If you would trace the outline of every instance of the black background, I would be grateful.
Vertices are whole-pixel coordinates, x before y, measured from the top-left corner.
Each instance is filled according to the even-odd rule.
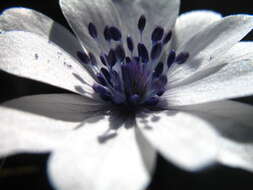
[[[198,173],[189,173],[181,170],[169,163],[159,156],[155,173],[152,181],[148,189],[151,190],[175,190],[186,189],[190,190],[215,189],[253,189],[253,174],[240,169],[235,169],[220,165],[217,165]],[[22,189],[45,190],[52,189],[48,183],[45,170],[48,154],[38,155],[23,154],[9,157],[4,162],[0,160],[0,189],[6,190],[15,189],[24,190]],[[62,90],[39,83],[9,75],[3,72],[0,72],[0,102],[13,98],[30,94],[65,92]],[[214,10],[221,13],[225,16],[230,14],[243,13],[253,14],[252,4],[252,0],[231,1],[227,0],[214,0],[210,1],[196,0],[182,0],[181,13],[191,10],[198,9],[205,9]],[[17,6],[28,7],[41,12],[49,16],[58,22],[68,27],[66,22],[59,8],[57,0],[5,0],[0,3],[0,11],[3,11],[5,8]],[[246,97],[248,98],[237,99],[237,101],[241,101],[253,104],[253,97]],[[245,38],[247,40],[252,40],[253,38],[252,33]]]

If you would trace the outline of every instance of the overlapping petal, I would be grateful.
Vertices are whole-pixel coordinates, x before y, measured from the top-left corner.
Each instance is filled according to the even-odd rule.
[[[204,29],[208,26],[217,21],[222,19],[222,15],[219,13],[213,11],[203,10],[196,10],[198,11],[185,12],[187,13],[182,14],[177,18],[174,30],[175,35],[173,39],[173,44],[172,48],[176,50],[181,48],[179,47],[183,45],[183,44],[190,40],[193,36],[197,35],[200,31]]]
[[[110,117],[107,116],[103,117],[98,116],[90,119],[80,128],[68,137],[62,147],[57,149],[50,157],[49,162],[49,175],[54,187],[64,190],[74,189],[79,190],[87,189],[94,190],[109,190],[113,189],[130,190],[143,189],[148,183],[150,176],[149,172],[153,167],[155,156],[155,151],[145,140],[138,131],[133,128],[125,128],[124,124],[115,126],[114,122],[121,123],[118,118],[114,116]],[[121,127],[117,130],[112,130],[115,128]]]
[[[217,160],[222,163],[226,165],[234,167],[239,167],[253,172],[253,159],[252,155],[253,151],[253,142],[252,138],[253,134],[253,117],[252,119],[253,111],[253,106],[249,106],[249,105],[231,101],[218,101],[220,102],[215,102],[184,107],[180,109],[187,110],[193,114],[205,120],[212,125],[219,135],[217,139],[218,149]]]
[[[173,107],[173,109],[198,112],[200,113],[203,112],[211,114],[217,116],[225,118],[228,120],[234,120],[246,126],[253,126],[253,116],[252,118],[253,112],[253,106],[246,104],[233,101],[226,100],[214,102],[206,103],[193,105]]]
[[[28,152],[32,152],[36,153],[43,152],[47,152],[55,150],[61,143],[66,136],[73,128],[77,126],[77,123],[73,122],[69,122],[58,120],[26,112],[16,110],[4,107],[0,107],[1,114],[0,115],[1,122],[0,133],[0,157],[19,153]]]
[[[111,0],[118,11],[118,15],[120,18],[122,23],[122,27],[126,27],[125,30],[128,31],[128,35],[132,36],[136,41],[140,41],[140,34],[138,30],[137,25],[139,19],[141,15],[145,15],[147,23],[143,35],[143,40],[145,44],[150,48],[151,44],[151,34],[156,26],[160,26],[164,28],[166,32],[173,29],[175,22],[179,12],[180,0],[161,0],[157,1],[145,0],[129,0],[131,1],[123,0]]]
[[[60,5],[64,15],[72,28],[82,43],[87,49],[93,53],[95,52],[98,56],[102,50],[109,50],[105,47],[108,47],[108,43],[103,39],[103,35],[104,29],[106,25],[119,27],[120,23],[116,11],[112,4],[114,4],[109,0],[104,1],[96,0],[89,1],[87,0],[60,0]],[[98,38],[99,39],[95,40],[89,35],[88,26],[91,22],[95,25],[99,34]]]
[[[253,63],[252,65],[253,57],[253,42],[240,42],[232,48],[224,55],[218,59],[214,60],[213,64],[213,68],[221,66],[217,71],[207,75],[206,69],[199,71],[198,75],[194,76],[191,78],[193,82],[189,84],[185,81],[184,85],[175,87],[175,88],[168,90],[164,96],[169,100],[168,105],[188,105],[221,100],[252,95],[253,91]],[[212,68],[210,65],[209,68]]]
[[[17,31],[7,32],[0,35],[0,69],[12,74],[46,83],[75,92],[81,94],[85,96],[93,97],[93,90],[91,86],[93,85],[95,81],[90,75],[79,63],[60,48],[55,45],[44,38],[35,34],[27,32]]]
[[[192,115],[182,112],[165,111],[158,113],[160,112],[149,113],[145,116],[141,115],[137,120],[137,125],[140,129],[143,134],[160,153],[166,158],[171,161],[179,167],[191,171],[195,171],[211,164],[215,161],[217,152],[216,133],[208,123]]]
[[[98,112],[102,112],[106,110],[106,106],[100,102],[78,95],[72,94],[42,94],[40,95],[26,96],[3,103],[3,106],[20,110],[48,117],[65,121],[69,121],[84,122],[85,119],[92,116]]]
[[[11,8],[5,10],[0,17],[0,31],[25,31],[41,35],[49,40],[53,42],[62,48],[76,58],[76,52],[82,49],[77,39],[65,28],[61,25],[54,21],[50,18],[34,10],[26,8]]]
[[[195,73],[198,69],[202,68],[221,56],[244,37],[247,33],[251,31],[253,27],[253,17],[249,15],[235,15],[233,16],[229,16],[217,21],[205,28],[186,42],[179,47],[178,51],[184,51],[189,52],[190,56],[189,60],[184,64],[174,68],[169,74],[170,77],[173,78],[175,84],[185,79]]]

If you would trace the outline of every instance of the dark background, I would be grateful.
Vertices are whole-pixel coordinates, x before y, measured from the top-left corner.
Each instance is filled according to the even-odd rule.
[[[198,173],[189,173],[181,170],[169,163],[159,156],[155,173],[152,181],[148,189],[151,190],[175,190],[186,189],[190,190],[215,189],[253,189],[253,174],[239,169],[235,169],[220,165],[217,165]],[[45,190],[53,189],[48,183],[45,171],[46,163],[48,155],[46,154],[40,155],[22,154],[20,155],[12,156],[4,160],[0,160],[0,189],[6,190],[15,189],[24,190],[22,189]],[[31,81],[26,79],[22,79],[2,72],[0,72],[0,102],[21,96],[32,94],[46,93],[65,92],[63,90],[36,82]],[[230,14],[243,13],[253,14],[252,4],[252,0],[231,1],[227,0],[214,0],[210,1],[196,0],[182,0],[181,13],[191,10],[198,9],[207,9],[214,10],[221,13],[225,16]],[[16,6],[29,7],[45,14],[67,27],[67,24],[60,10],[57,0],[5,0],[0,3],[0,13],[6,8]],[[245,98],[235,100],[238,101],[249,103],[253,105],[253,97],[248,97]],[[253,35],[250,34],[244,39],[249,40],[253,40]]]

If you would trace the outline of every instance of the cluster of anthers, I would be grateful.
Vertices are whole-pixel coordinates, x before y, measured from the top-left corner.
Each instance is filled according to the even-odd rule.
[[[143,42],[142,38],[146,23],[146,19],[144,15],[141,15],[137,23],[138,30],[140,34],[140,41],[135,45],[131,36],[126,36],[125,40],[120,29],[114,26],[105,26],[102,36],[108,43],[110,48],[109,48],[108,52],[101,53],[98,61],[93,53],[78,52],[77,55],[82,63],[89,67],[89,69],[96,78],[97,83],[93,85],[94,91],[105,101],[109,101],[115,105],[119,105],[129,108],[135,108],[141,106],[156,106],[160,98],[166,90],[167,82],[167,73],[173,64],[182,64],[186,62],[189,57],[189,53],[183,52],[177,55],[174,50],[169,50],[169,52],[164,52],[165,47],[171,39],[172,35],[172,31],[165,32],[161,25],[154,28],[151,35],[152,46],[149,51]],[[99,44],[97,40],[99,34],[98,34],[96,26],[91,22],[87,27],[90,36]],[[97,62],[100,60],[103,66],[99,68]],[[162,54],[166,56],[166,58],[161,61]]]

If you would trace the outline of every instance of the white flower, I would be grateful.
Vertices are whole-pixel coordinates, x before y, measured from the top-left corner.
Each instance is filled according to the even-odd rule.
[[[253,107],[226,99],[253,95],[253,42],[239,42],[253,27],[253,17],[248,15],[234,15],[223,18],[220,14],[209,11],[195,11],[183,14],[177,18],[180,0],[135,0],[131,1],[119,0],[61,0],[60,4],[63,12],[81,43],[67,30],[47,17],[33,10],[22,8],[7,9],[0,17],[0,69],[9,73],[46,83],[66,89],[77,94],[52,94],[24,97],[7,102],[1,106],[0,149],[0,157],[23,152],[51,152],[47,171],[54,186],[62,190],[114,190],[123,190],[142,189],[148,184],[156,157],[156,151],[179,167],[191,171],[196,171],[216,162],[253,171],[253,116]]]

